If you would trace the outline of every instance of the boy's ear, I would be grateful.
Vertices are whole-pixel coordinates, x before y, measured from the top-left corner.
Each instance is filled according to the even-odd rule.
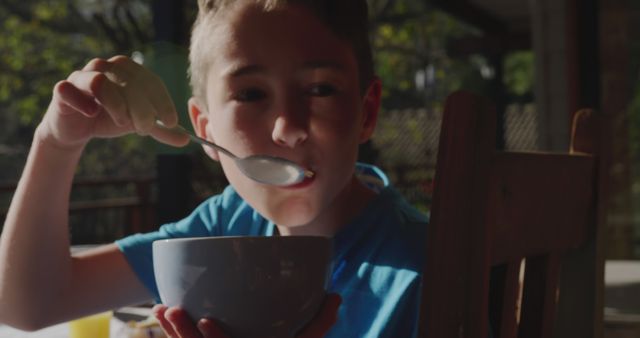
[[[209,134],[208,129],[209,119],[209,115],[204,105],[202,105],[198,99],[194,97],[191,97],[188,102],[189,115],[192,125],[197,136],[214,142],[213,137]],[[219,161],[219,157],[218,152],[210,147],[202,145],[203,148],[206,154],[214,160]]]
[[[363,116],[362,127],[359,139],[361,144],[368,141],[374,132],[381,103],[382,84],[380,78],[374,76],[374,78],[369,85],[363,99]]]

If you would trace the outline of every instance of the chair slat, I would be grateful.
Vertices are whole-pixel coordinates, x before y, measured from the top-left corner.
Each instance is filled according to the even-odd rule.
[[[503,282],[501,283],[501,290],[497,290],[501,295],[501,312],[498,314],[500,319],[494,324],[500,330],[494,333],[495,337],[504,338],[510,338],[516,335],[518,324],[519,309],[520,281],[519,277],[521,261],[514,261],[504,264],[504,269]],[[493,280],[492,282],[492,289],[493,287]]]
[[[531,153],[499,153],[494,157],[489,186],[488,223],[493,226],[492,241],[492,264],[498,264],[548,252],[563,252],[584,242],[586,234],[585,224],[590,216],[589,206],[593,198],[593,190],[594,158],[589,155],[574,155]]]
[[[560,262],[559,255],[541,255],[535,257],[527,258],[525,265],[525,273],[521,318],[518,338],[550,338],[553,329],[556,303],[557,303]]]
[[[489,163],[480,159],[490,157],[495,147],[495,124],[489,119],[482,119],[475,113],[479,108],[486,114],[495,114],[487,100],[465,92],[458,92],[446,102],[445,111],[457,111],[461,114],[446,114],[443,118],[435,182],[434,197],[427,237],[428,251],[435,253],[426,255],[425,271],[433,271],[428,278],[424,279],[420,311],[424,320],[420,320],[419,337],[451,337],[455,336],[485,338],[488,331],[488,315],[485,310],[488,306],[488,297],[481,292],[488,289],[488,270],[482,268],[488,265],[487,234],[482,228],[485,207],[475,201],[486,201],[489,167]],[[484,320],[476,320],[479,314],[485,316]]]

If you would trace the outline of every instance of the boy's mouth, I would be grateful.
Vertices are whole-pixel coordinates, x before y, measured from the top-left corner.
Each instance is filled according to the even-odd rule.
[[[284,186],[281,188],[290,189],[298,189],[306,187],[310,185],[314,181],[317,176],[317,172],[313,171],[314,170],[309,169],[313,174],[314,175],[305,176],[303,180],[300,182],[292,185]]]

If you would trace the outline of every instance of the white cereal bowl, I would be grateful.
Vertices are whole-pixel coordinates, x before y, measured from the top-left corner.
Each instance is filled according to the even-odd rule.
[[[189,238],[158,240],[153,243],[153,262],[155,276],[161,300],[166,306],[178,306],[184,309],[194,321],[203,318],[214,318],[233,338],[290,338],[315,315],[324,299],[331,272],[331,243],[328,238],[309,236],[283,236],[279,237],[223,237]]]

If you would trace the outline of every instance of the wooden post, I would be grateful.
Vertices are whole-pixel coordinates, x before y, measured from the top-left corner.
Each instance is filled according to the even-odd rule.
[[[189,214],[193,197],[193,192],[191,188],[191,173],[192,169],[191,160],[189,156],[185,154],[160,154],[157,158],[157,180],[158,187],[157,210],[156,214],[158,225],[169,222],[173,222],[185,217]]]
[[[138,208],[140,216],[140,220],[139,224],[137,228],[133,229],[134,232],[146,232],[151,231],[156,229],[157,225],[153,216],[152,210],[151,186],[152,182],[149,180],[140,180],[135,182],[137,198],[138,198],[139,206]]]

